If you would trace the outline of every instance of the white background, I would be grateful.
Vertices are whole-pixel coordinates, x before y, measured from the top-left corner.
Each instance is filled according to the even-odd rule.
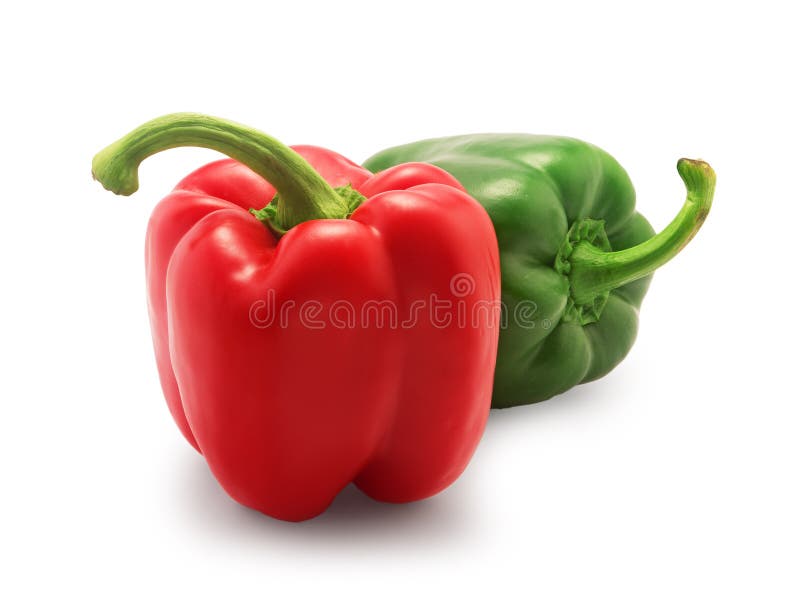
[[[451,596],[567,598],[797,598],[800,591],[799,396],[794,383],[797,372],[798,141],[797,30],[788,2],[484,3],[244,3],[228,2],[8,3],[0,10],[2,220],[0,226],[1,306],[0,519],[0,596],[6,598],[243,597],[365,597]],[[637,186],[639,209],[661,229],[683,203],[683,188],[673,166],[679,156],[702,157],[715,166],[719,181],[711,215],[695,241],[658,273],[643,306],[639,339],[628,359],[609,376],[542,404],[494,413],[472,463],[455,485],[432,500],[405,506],[380,505],[348,488],[323,517],[300,524],[282,523],[242,508],[227,498],[172,423],[162,399],[151,350],[144,298],[143,237],[149,211],[178,179],[216,154],[188,148],[165,153],[143,164],[139,194],[123,199],[104,192],[89,176],[91,156],[99,149],[148,118],[179,110],[203,111],[253,125],[289,143],[317,143],[361,161],[380,148],[422,137],[482,131],[515,131],[573,135],[596,143],[621,160]]]

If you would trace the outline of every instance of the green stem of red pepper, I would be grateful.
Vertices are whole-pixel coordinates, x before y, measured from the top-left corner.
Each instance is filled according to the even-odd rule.
[[[117,194],[130,195],[138,189],[138,167],[145,158],[164,150],[177,147],[196,146],[216,150],[244,164],[270,182],[278,192],[279,199],[269,217],[269,227],[279,233],[307,220],[330,218],[345,218],[352,209],[349,202],[333,189],[299,154],[277,140],[257,130],[226,120],[196,113],[176,113],[154,119],[142,125],[98,153],[92,161],[92,174],[105,188]]]
[[[647,241],[631,248],[615,252],[607,251],[586,240],[577,241],[563,260],[570,265],[564,270],[569,280],[572,298],[577,305],[589,304],[604,293],[648,275],[677,255],[699,230],[709,211],[713,197],[716,179],[715,173],[707,163],[697,160],[681,159],[676,167],[686,186],[687,196],[684,206],[672,222],[662,231]]]

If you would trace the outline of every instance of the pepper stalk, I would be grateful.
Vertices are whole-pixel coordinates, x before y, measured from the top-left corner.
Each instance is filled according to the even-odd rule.
[[[92,175],[108,190],[121,195],[130,195],[138,189],[138,167],[144,159],[161,151],[177,147],[196,146],[218,151],[242,163],[271,183],[277,191],[277,197],[268,210],[250,211],[278,235],[302,222],[314,219],[329,219],[346,218],[354,208],[354,191],[349,188],[338,190],[330,186],[303,157],[276,139],[255,129],[228,120],[195,113],[175,113],[157,118],[145,123],[99,152],[92,161]],[[364,199],[358,194],[356,204]]]
[[[705,161],[682,158],[678,161],[677,169],[686,187],[687,195],[684,205],[676,217],[662,231],[643,243],[624,250],[612,251],[605,235],[602,221],[587,219],[577,222],[571,228],[566,241],[556,259],[556,269],[568,278],[570,290],[570,305],[567,310],[584,325],[598,319],[611,290],[647,276],[676,256],[689,242],[701,227],[711,207],[717,177],[712,169]]]

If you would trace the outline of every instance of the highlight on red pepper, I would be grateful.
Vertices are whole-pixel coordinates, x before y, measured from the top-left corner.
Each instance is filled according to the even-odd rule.
[[[499,329],[500,275],[497,242],[488,214],[452,176],[435,166],[417,163],[399,165],[375,175],[335,152],[312,146],[287,147],[264,133],[232,122],[198,114],[180,113],[151,120],[101,151],[93,160],[93,176],[112,192],[128,196],[138,189],[138,164],[152,154],[182,145],[215,149],[231,157],[208,164],[187,176],[153,210],[146,237],[146,270],[149,314],[160,380],[170,411],[183,435],[204,457],[221,486],[238,502],[277,518],[296,521],[318,516],[350,481],[376,500],[402,503],[427,498],[449,486],[463,472],[482,434],[489,411]]]

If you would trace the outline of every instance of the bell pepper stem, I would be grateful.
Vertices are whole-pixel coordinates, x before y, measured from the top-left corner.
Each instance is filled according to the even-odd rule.
[[[587,241],[576,243],[568,259],[570,265],[568,275],[572,297],[576,304],[590,303],[597,296],[651,274],[678,254],[689,242],[701,227],[711,207],[716,179],[715,173],[707,163],[699,160],[681,159],[676,166],[687,190],[686,201],[678,214],[666,228],[645,242],[628,249],[617,251],[606,251]]]
[[[257,130],[227,120],[195,113],[176,113],[154,119],[138,127],[97,154],[92,161],[92,174],[105,188],[117,194],[130,195],[138,189],[138,167],[144,159],[158,152],[176,147],[195,146],[216,150],[242,163],[271,183],[277,191],[279,199],[275,208],[274,229],[284,231],[304,221],[325,218],[344,218],[348,212],[347,202],[320,176],[306,160],[290,148],[277,140]]]

